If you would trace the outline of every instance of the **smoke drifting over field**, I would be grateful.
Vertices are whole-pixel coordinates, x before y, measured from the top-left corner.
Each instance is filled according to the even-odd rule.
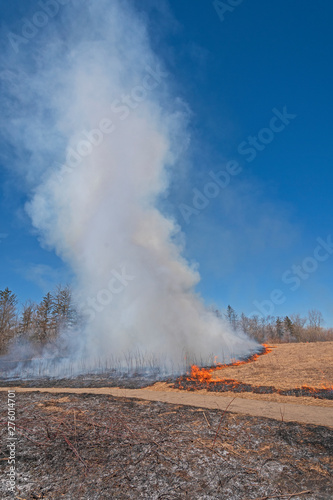
[[[183,258],[179,225],[159,211],[158,200],[166,192],[180,152],[188,142],[186,106],[168,90],[172,77],[151,50],[144,21],[125,1],[97,1],[70,5],[29,45],[22,45],[16,59],[16,67],[4,70],[7,99],[5,115],[8,141],[18,149],[16,164],[26,174],[27,184],[33,191],[26,209],[44,244],[55,251],[72,269],[76,277],[75,288],[78,302],[87,320],[85,329],[74,336],[72,357],[107,357],[129,351],[139,351],[178,364],[186,357],[208,363],[214,355],[221,361],[229,356],[244,355],[257,346],[245,336],[231,332],[227,324],[206,309],[194,289],[200,278],[198,271]]]

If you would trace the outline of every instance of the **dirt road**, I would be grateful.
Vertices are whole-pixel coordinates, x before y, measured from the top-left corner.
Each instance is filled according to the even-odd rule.
[[[208,393],[207,394],[183,391],[171,391],[147,389],[103,388],[23,388],[17,387],[15,392],[31,392],[35,391],[51,393],[100,394],[108,394],[113,396],[165,402],[174,404],[225,410],[230,403],[228,411],[247,415],[270,418],[287,422],[297,422],[305,424],[309,424],[333,427],[333,402],[327,401],[325,406],[319,405],[308,405],[285,402],[286,403],[256,399],[246,399],[236,394],[233,397]],[[0,391],[6,391],[10,388],[2,387]]]

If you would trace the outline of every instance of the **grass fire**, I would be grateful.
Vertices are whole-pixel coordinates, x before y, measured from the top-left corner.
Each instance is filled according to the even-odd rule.
[[[1,25],[0,32],[0,211],[0,499],[33,500],[332,500],[333,404],[332,213],[331,114],[332,2],[268,2],[164,0],[16,0],[0,2]]]
[[[333,350],[333,342],[265,345],[259,354],[227,364],[203,368],[192,366],[191,371],[181,377],[156,382],[133,375],[126,377],[103,373],[58,380],[43,378],[31,381],[2,381],[1,401],[7,401],[7,389],[19,403],[16,414],[18,446],[20,450],[19,498],[30,500],[38,498],[57,499],[138,498],[225,498],[236,499],[271,498],[267,494],[272,488],[280,498],[330,499],[330,485],[333,399],[322,385],[332,374],[331,358]],[[3,424],[1,433],[3,438],[2,457],[6,457],[5,436],[7,429]],[[2,424],[6,423],[6,414],[3,410],[0,416]],[[293,370],[291,365],[297,358],[298,370]],[[0,459],[0,467],[5,467],[6,461]],[[308,384],[299,385],[300,378]],[[260,379],[263,385],[255,384]]]
[[[233,367],[238,367],[250,363],[254,363],[262,356],[271,352],[276,347],[263,344],[263,348],[260,354],[251,355],[247,359],[235,361],[224,365],[218,363],[214,366],[209,368],[203,368],[193,365],[189,374],[178,378],[173,387],[192,391],[202,389],[214,392],[249,392],[261,394],[276,394],[298,396],[312,396],[316,398],[333,399],[333,386],[322,382],[316,387],[312,387],[304,383],[299,387],[280,388],[275,386],[256,385],[252,385],[246,382],[229,378],[221,377],[225,369]]]

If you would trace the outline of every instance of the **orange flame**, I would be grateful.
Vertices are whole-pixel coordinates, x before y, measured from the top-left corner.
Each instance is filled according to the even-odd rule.
[[[236,380],[231,379],[212,377],[213,372],[232,366],[237,366],[249,363],[258,360],[260,356],[270,353],[274,347],[266,344],[262,344],[264,349],[261,353],[252,355],[248,359],[241,361],[236,360],[229,364],[222,364],[217,362],[217,356],[214,357],[215,366],[210,368],[201,368],[195,365],[191,365],[191,373],[186,378],[187,381],[197,382],[212,383],[221,382],[228,385],[228,390],[233,390],[244,384]],[[315,394],[324,391],[333,391],[333,385],[325,384],[323,383],[320,388],[318,387],[315,388],[307,385],[303,385],[300,387],[292,389],[298,391],[305,391],[308,395],[313,394],[316,398]],[[284,394],[286,391],[275,387],[273,391],[279,394]]]
[[[242,361],[235,361],[229,364],[225,364],[217,363],[217,355],[214,359],[216,366],[208,369],[200,368],[196,365],[191,365],[191,372],[187,380],[194,380],[202,382],[222,382],[226,380],[222,378],[215,378],[212,381],[212,373],[218,369],[221,369],[232,366],[237,366],[249,363],[249,362],[256,361],[259,357],[272,351],[273,347],[266,344],[262,344],[265,349],[259,354],[255,354],[251,356],[247,359]],[[237,385],[237,381],[232,381],[235,382]]]

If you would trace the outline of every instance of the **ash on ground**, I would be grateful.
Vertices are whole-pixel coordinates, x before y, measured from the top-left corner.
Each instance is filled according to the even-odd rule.
[[[75,377],[57,378],[49,377],[35,378],[28,380],[23,380],[18,377],[16,378],[0,379],[0,387],[18,387],[16,386],[31,388],[37,387],[44,388],[54,387],[71,388],[84,388],[117,387],[133,389],[143,388],[151,385],[157,381],[165,381],[170,379],[161,378],[157,378],[155,374],[146,375],[138,373],[123,374],[115,372],[117,373],[101,374],[92,374],[80,375]]]
[[[333,431],[328,428],[239,415],[219,410],[211,410],[101,395],[52,394],[34,392],[16,394],[16,430],[18,439],[16,445],[17,498],[57,500],[142,499],[156,500],[195,499],[221,499],[242,500],[279,498],[285,500],[292,497],[296,500],[328,500],[332,498],[331,486]],[[12,498],[6,491],[6,475],[8,451],[6,447],[7,427],[7,393],[1,393],[2,444],[0,462],[2,477],[0,488],[2,498]]]

